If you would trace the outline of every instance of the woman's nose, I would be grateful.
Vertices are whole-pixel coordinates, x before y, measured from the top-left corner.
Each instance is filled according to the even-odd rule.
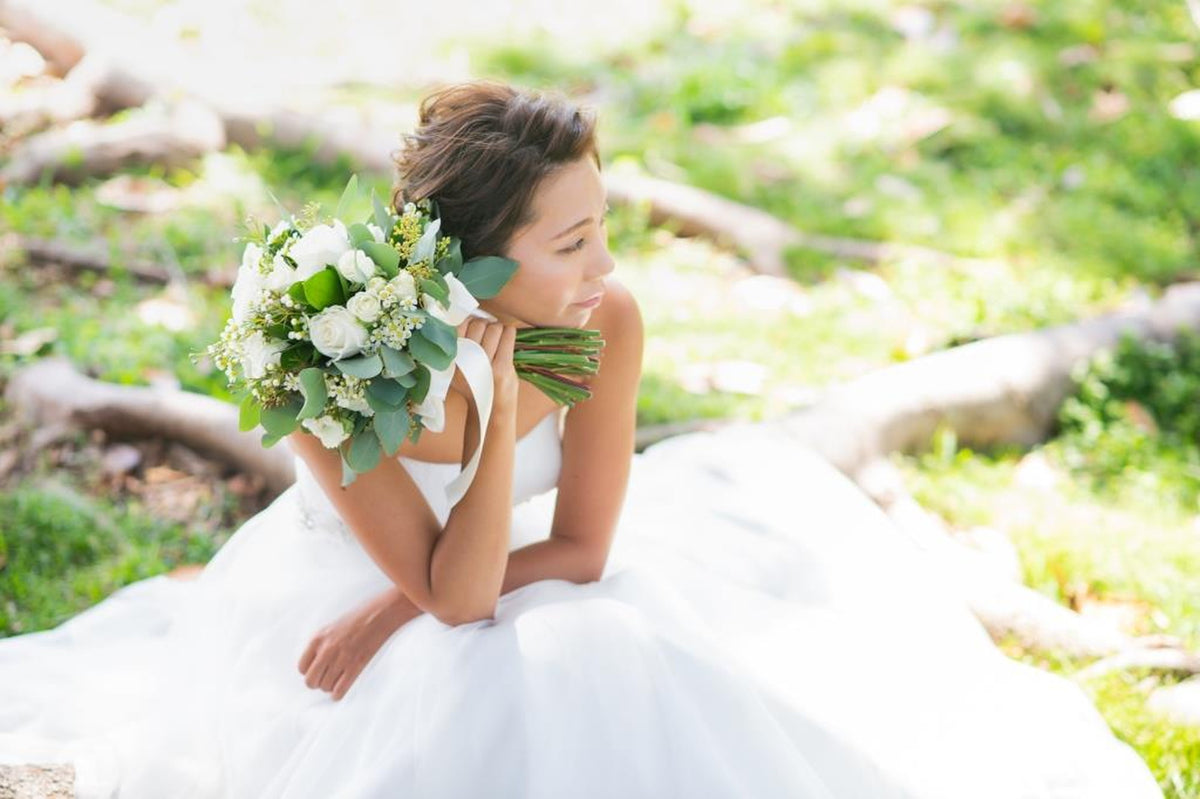
[[[597,277],[606,275],[613,271],[615,267],[615,261],[611,253],[607,247],[603,247],[601,253],[592,264],[591,275]]]

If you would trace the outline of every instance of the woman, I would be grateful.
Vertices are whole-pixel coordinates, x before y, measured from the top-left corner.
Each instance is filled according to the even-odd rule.
[[[501,252],[520,264],[511,282],[458,329],[488,356],[491,402],[475,402],[479,388],[455,374],[442,425],[342,490],[339,460],[304,431],[292,435],[298,482],[238,530],[192,583],[156,577],[129,586],[57,628],[0,642],[0,762],[69,760],[76,768],[80,796],[381,797],[990,797],[1139,799],[1162,796],[1144,763],[1111,733],[1084,693],[1068,681],[1003,657],[970,614],[855,486],[815,456],[752,425],[681,436],[631,456],[643,336],[637,303],[615,277],[604,234],[605,201],[591,119],[562,98],[474,81],[426,97],[419,127],[400,155],[398,200],[435,197],[447,232],[462,237],[464,256]],[[600,329],[606,345],[591,399],[563,411],[516,376],[512,364],[514,328],[529,325],[574,325]],[[468,492],[452,507],[444,490],[479,446],[482,457]]]

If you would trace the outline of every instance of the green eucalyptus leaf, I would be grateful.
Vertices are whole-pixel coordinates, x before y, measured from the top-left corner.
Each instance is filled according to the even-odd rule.
[[[261,443],[264,448],[269,448],[274,446],[283,436],[270,433],[264,433],[261,438]]]
[[[308,303],[318,311],[335,304],[344,304],[346,297],[343,287],[343,280],[338,272],[333,267],[327,267],[303,281],[304,292]]]
[[[378,438],[375,434],[364,431],[354,436],[351,440],[347,453],[347,459],[352,469],[359,474],[369,471],[378,464],[381,452]]]
[[[299,377],[300,387],[305,399],[304,404],[296,418],[302,420],[319,416],[323,410],[327,399],[327,391],[323,372],[320,368],[310,367],[300,372]]]
[[[415,380],[414,386],[410,389],[409,398],[414,404],[419,404],[423,402],[428,392],[430,386],[431,378],[429,370],[423,365],[419,364],[412,374]]]
[[[385,277],[390,279],[398,274],[400,257],[399,252],[389,244],[372,241],[363,242],[361,248],[377,265]]]
[[[361,248],[361,245],[367,242],[373,242],[374,238],[372,234],[365,224],[359,223],[355,223],[348,226],[347,231],[348,237],[351,243],[354,248]]]
[[[441,224],[440,217],[431,220],[414,246],[408,262],[413,263],[432,260],[435,251],[437,237]]]
[[[447,368],[453,360],[454,356],[446,353],[437,345],[421,334],[421,330],[416,330],[408,342],[409,350],[415,359],[432,369],[443,370]]]
[[[239,408],[239,430],[244,432],[252,429],[259,424],[261,411],[261,406],[252,394],[247,394],[240,403]]]
[[[299,342],[281,352],[280,359],[280,365],[286,371],[291,372],[309,365],[314,361],[316,350],[309,342]]]
[[[415,366],[413,371],[393,378],[395,382],[396,382],[403,387],[410,389],[415,386],[417,382],[417,378],[415,374]]]
[[[352,174],[340,198],[333,217],[340,219],[343,218],[351,203],[355,198],[358,193],[358,180],[356,174]]]
[[[276,437],[286,436],[297,428],[299,424],[297,417],[302,407],[301,399],[295,398],[282,405],[271,407],[264,407],[261,411],[260,422],[267,432]]]
[[[396,453],[407,435],[410,421],[408,412],[406,408],[402,407],[395,410],[384,412],[377,412],[373,418],[375,433],[382,448],[387,455],[392,456]]]
[[[373,211],[374,222],[382,230],[384,242],[388,241],[395,224],[395,218],[385,207],[376,195],[374,189],[372,189],[371,196]]]
[[[488,299],[494,297],[511,278],[518,266],[518,261],[498,256],[481,256],[467,261],[458,272],[457,277],[476,299]]]
[[[413,359],[408,353],[396,350],[390,347],[382,346],[379,351],[384,363],[383,373],[384,377],[398,377],[409,373],[416,367]]]
[[[384,377],[377,377],[368,384],[366,391],[366,396],[369,403],[372,398],[377,399],[389,409],[394,409],[403,405],[406,399],[408,391],[406,387],[399,384],[394,380]],[[378,410],[373,404],[372,409]]]
[[[450,296],[448,286],[445,285],[444,278],[441,282],[431,279],[420,279],[418,286],[421,291],[428,293],[440,302],[444,307],[449,307],[450,303]]]
[[[350,465],[347,460],[346,453],[347,445],[343,442],[343,446],[338,449],[341,457],[342,471],[341,487],[345,488],[356,480],[357,474]]]
[[[457,352],[457,328],[435,317],[429,315],[422,326],[414,331],[413,338],[421,336],[438,346],[443,352],[453,357]],[[410,337],[410,349],[412,339]]]
[[[333,365],[344,374],[364,379],[369,379],[381,373],[383,365],[382,360],[378,354],[373,354],[332,361]]]

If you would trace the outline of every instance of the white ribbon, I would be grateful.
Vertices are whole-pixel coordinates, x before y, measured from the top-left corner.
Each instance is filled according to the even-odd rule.
[[[463,373],[474,399],[479,419],[479,440],[471,459],[458,475],[446,486],[447,508],[453,508],[466,493],[477,470],[485,440],[493,402],[493,377],[489,358],[478,342],[464,337],[457,337],[457,352],[454,363]]]

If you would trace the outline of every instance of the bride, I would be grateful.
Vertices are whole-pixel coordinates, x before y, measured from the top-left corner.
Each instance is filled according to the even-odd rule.
[[[1082,690],[1067,680],[1005,657],[937,574],[847,478],[809,451],[754,424],[680,436],[632,454],[643,332],[637,302],[613,274],[593,119],[563,98],[481,80],[447,87],[427,97],[399,158],[397,202],[433,196],[448,234],[462,237],[464,257],[500,252],[520,263],[512,280],[457,328],[488,357],[483,381],[457,370],[431,429],[343,490],[338,456],[305,431],[290,435],[298,480],[237,531],[192,582],[158,576],[133,583],[56,628],[0,640],[0,763],[72,763],[79,797],[739,797],[967,799],[1148,799],[1162,795],[1144,762],[1112,733]],[[589,400],[561,410],[513,371],[514,330],[530,325],[598,328],[606,344]],[[446,490],[478,448],[478,472],[461,498]]]

